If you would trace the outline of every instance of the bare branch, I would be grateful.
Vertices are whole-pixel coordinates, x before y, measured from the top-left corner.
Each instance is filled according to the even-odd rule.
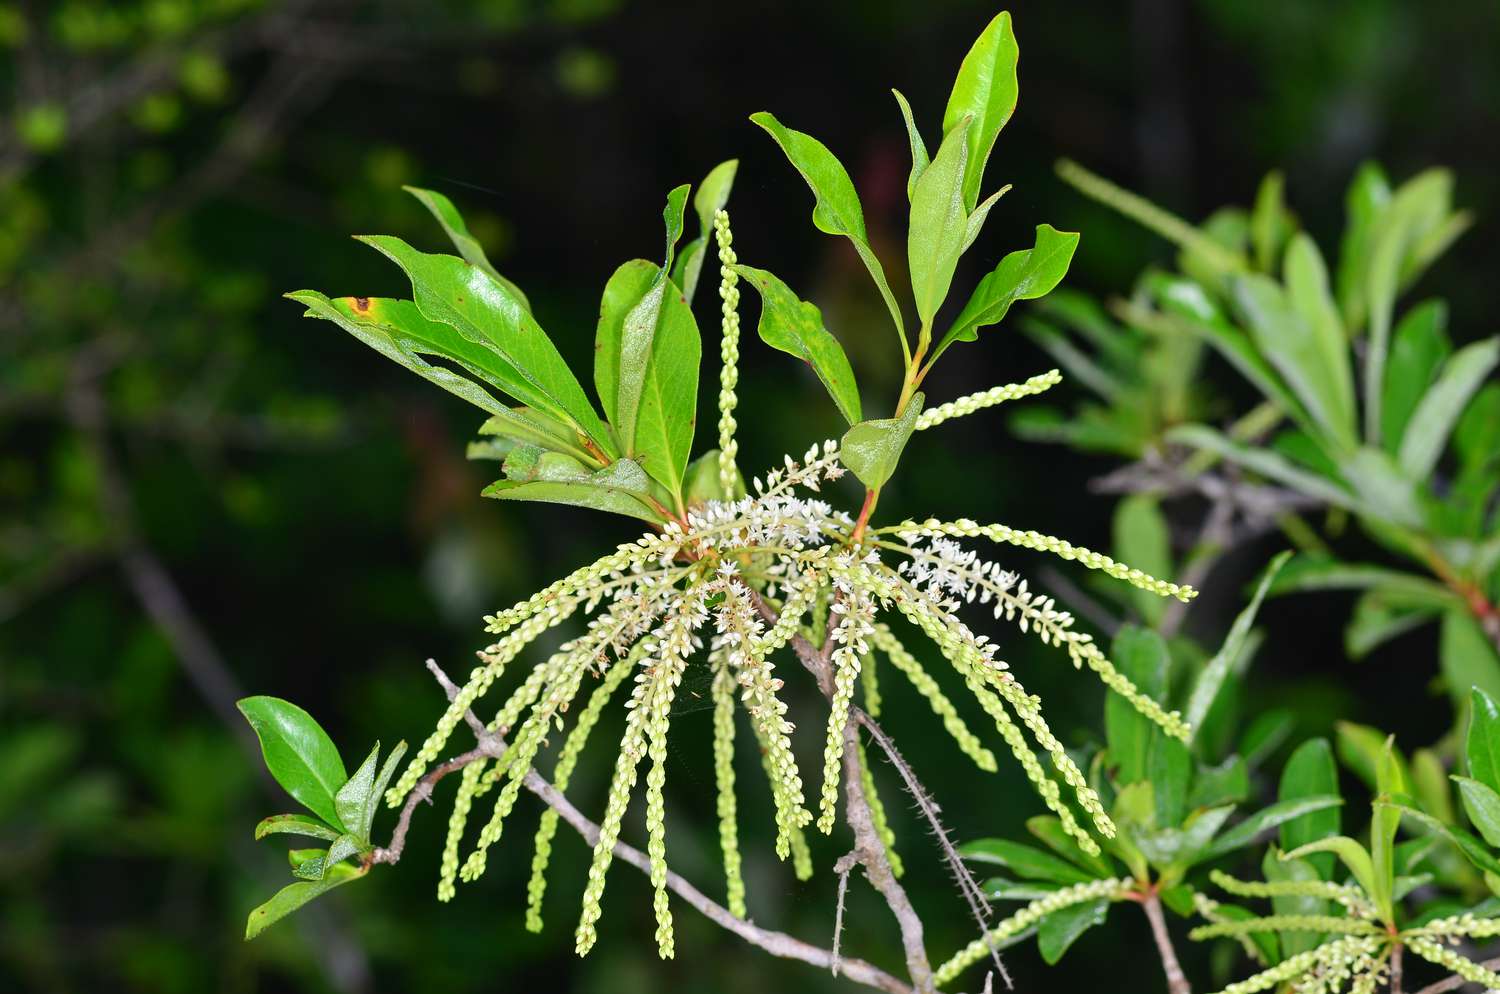
[[[1458,975],[1453,975],[1417,990],[1414,994],[1446,994],[1464,987],[1469,981]],[[1489,970],[1500,970],[1500,956],[1480,963],[1479,965]]]
[[[1177,957],[1166,923],[1159,897],[1153,892],[1146,895],[1141,901],[1141,905],[1148,919],[1167,982],[1169,994],[1191,994],[1191,986],[1184,973]]]

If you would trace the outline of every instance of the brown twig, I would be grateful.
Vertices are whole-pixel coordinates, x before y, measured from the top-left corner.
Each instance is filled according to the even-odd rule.
[[[1389,961],[1389,994],[1403,994],[1403,945],[1398,941],[1392,945]]]
[[[1150,924],[1153,937],[1163,968],[1167,983],[1169,994],[1191,994],[1191,987],[1177,957],[1167,926],[1159,897],[1153,890],[1140,899],[1140,903]]]
[[[1420,989],[1414,994],[1443,994],[1460,989],[1469,981],[1465,978],[1455,974]],[[1500,956],[1480,963],[1479,965],[1489,970],[1500,970]]]
[[[856,983],[895,994],[920,994],[909,985],[863,960],[849,959],[786,934],[761,927],[736,916],[704,894],[675,871],[667,871],[667,887],[705,917],[758,948],[777,957],[797,960],[826,969],[837,969],[839,974]],[[373,863],[395,864],[401,857],[413,813],[419,804],[429,799],[436,782],[476,760],[501,756],[507,747],[503,737],[486,729],[470,711],[464,718],[480,738],[477,747],[445,762],[424,775],[403,806],[389,844],[373,851],[368,860]],[[524,775],[523,786],[559,814],[591,847],[599,842],[599,826],[580,812],[564,795],[532,768]],[[615,843],[614,857],[650,874],[649,856],[623,842]],[[427,664],[451,699],[457,689],[431,660]]]

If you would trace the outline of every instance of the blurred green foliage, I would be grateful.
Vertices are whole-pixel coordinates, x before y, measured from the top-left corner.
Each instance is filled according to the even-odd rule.
[[[737,239],[817,282],[799,287],[835,329],[875,326],[885,314],[849,251],[806,230],[799,188],[743,115],[761,107],[837,103],[835,134],[867,205],[871,240],[888,260],[905,189],[907,141],[878,92],[895,65],[914,106],[936,106],[976,17],[966,4],[777,5],[753,25],[732,9],[509,0],[342,4],[75,1],[0,5],[0,436],[0,987],[34,990],[480,990],[501,976],[558,990],[834,989],[834,981],[759,956],[683,915],[681,943],[701,952],[664,968],[651,952],[649,924],[619,920],[581,966],[560,934],[527,937],[520,926],[524,865],[490,874],[495,898],[438,906],[425,873],[388,874],[330,898],[310,941],[291,931],[242,944],[243,917],[287,871],[244,830],[281,797],[195,659],[217,659],[235,683],[302,700],[347,744],[424,731],[438,703],[419,661],[471,652],[479,614],[534,588],[630,530],[493,506],[476,495],[485,481],[458,458],[473,420],[402,373],[312,330],[276,293],[318,271],[330,287],[362,288],[389,278],[344,232],[390,230],[437,249],[425,212],[398,188],[412,182],[465,198],[468,223],[498,265],[526,286],[571,359],[586,356],[597,287],[617,259],[654,252],[652,208],[617,214],[729,156],[742,155],[741,196],[769,191],[737,214]],[[1085,233],[1068,287],[1105,299],[1127,289],[1145,262],[1172,265],[1154,240],[1078,198],[1050,176],[1056,153],[1077,158],[1195,219],[1239,199],[1274,165],[1317,242],[1331,246],[1342,225],[1342,188],[1359,161],[1378,158],[1399,178],[1439,161],[1453,167],[1459,201],[1487,219],[1500,194],[1481,134],[1500,98],[1500,70],[1475,39],[1496,35],[1493,5],[1358,4],[1341,11],[1340,30],[1321,30],[1304,3],[1210,3],[1088,6],[1015,11],[1028,40],[1027,91],[1004,152],[1017,180],[983,237],[1014,245],[1039,215]],[[1439,636],[1427,625],[1372,651],[1356,684],[1342,660],[1346,600],[1329,612],[1325,595],[1272,601],[1264,638],[1296,650],[1264,654],[1241,691],[1247,715],[1281,704],[1299,736],[1328,733],[1335,714],[1379,725],[1403,743],[1441,742],[1453,725],[1447,694],[1431,685]],[[987,424],[955,424],[940,444],[912,444],[908,479],[885,497],[892,510],[971,514],[976,498],[1006,519],[1109,546],[1110,505],[1085,491],[1101,460],[1010,441]],[[765,355],[749,358],[741,395],[763,397],[741,464],[758,467],[839,427],[811,381]],[[1027,815],[1018,774],[975,783],[916,717],[909,758],[930,776],[958,836],[1019,835]],[[1252,409],[1256,393],[1223,367],[1209,389],[1146,337],[1141,353],[1176,376],[1110,453],[1134,457],[1168,426]],[[1020,984],[1082,984],[1159,970],[1140,933],[1095,930],[1049,975],[1018,953],[1008,961]],[[785,883],[768,851],[746,853],[753,913],[801,935],[827,935],[834,882]],[[1448,326],[1460,341],[1485,331],[1495,243],[1476,237],[1436,268],[1422,292],[1448,299]],[[1226,557],[1188,629],[1213,645],[1243,605],[1237,593],[1270,551],[1254,544]],[[959,363],[937,376],[947,396],[1025,377],[1049,360],[1018,339],[996,359]],[[165,568],[209,654],[144,598],[139,552]],[[1159,530],[1137,503],[1122,526],[1122,549],[1165,531],[1179,567],[1202,554],[1171,508]],[[893,396],[901,378],[884,335],[846,336],[853,361]],[[672,755],[687,780],[711,784],[706,709]],[[684,872],[712,869],[711,813],[684,812]],[[959,907],[936,861],[908,858],[918,904]],[[1086,695],[1053,721],[1071,744],[1098,723],[1099,699]],[[959,949],[973,934],[960,913],[932,925],[934,949]],[[412,864],[437,860],[438,828],[414,830]],[[559,859],[560,889],[581,887],[582,846]],[[1357,562],[1383,551],[1352,532],[1339,548]],[[1065,681],[1040,667],[1030,689],[1057,700]],[[920,839],[921,827],[893,804],[897,834]],[[852,888],[850,921],[876,917]],[[1045,457],[1042,487],[1017,468]],[[1077,316],[1032,308],[1027,315],[1063,323]],[[578,772],[582,789],[599,787],[598,769]]]

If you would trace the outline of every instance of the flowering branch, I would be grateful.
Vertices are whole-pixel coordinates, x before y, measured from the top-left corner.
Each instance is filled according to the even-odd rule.
[[[666,871],[666,886],[709,920],[772,955],[800,961],[837,972],[855,983],[894,994],[919,994],[932,990],[929,971],[927,986],[915,988],[863,960],[844,957],[781,932],[762,928],[731,913],[674,871]],[[430,798],[436,782],[474,762],[503,756],[509,746],[500,732],[490,730],[467,708],[463,718],[479,741],[475,748],[456,756],[427,772],[406,798],[388,844],[371,852],[369,863],[394,864],[400,860],[413,813],[419,803]],[[559,814],[591,847],[598,843],[601,827],[578,810],[561,792],[532,768],[523,777],[523,786]],[[619,840],[612,849],[615,857],[650,875],[652,861],[647,854]],[[431,659],[427,663],[451,701],[460,691]]]

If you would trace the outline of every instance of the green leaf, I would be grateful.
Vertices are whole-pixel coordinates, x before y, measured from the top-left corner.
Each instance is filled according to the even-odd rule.
[[[525,383],[501,354],[466,339],[450,326],[426,319],[412,301],[362,297],[329,298],[319,292],[303,290],[285,295],[309,308],[303,316],[329,320],[391,360],[494,416],[482,430],[555,449],[572,449],[578,456],[591,457],[580,446],[576,429],[538,411],[524,408],[514,410],[501,403],[480,384],[444,366],[433,366],[420,357],[424,355],[439,356],[458,365],[475,378],[507,394],[525,390]]]
[[[1491,695],[1479,687],[1472,687],[1471,700],[1465,744],[1465,756],[1468,772],[1471,777],[1495,789],[1500,790],[1500,709]]]
[[[1365,440],[1378,445],[1383,423],[1382,400],[1391,323],[1397,296],[1403,285],[1431,259],[1423,248],[1424,240],[1436,230],[1442,229],[1450,217],[1452,177],[1446,170],[1430,169],[1407,181],[1394,193],[1387,208],[1380,212],[1371,229],[1369,257],[1363,284],[1370,321],[1365,360]]]
[[[304,880],[322,880],[325,876],[329,863],[327,850],[313,849],[297,849],[288,851],[288,859],[294,876]],[[345,837],[341,834],[338,838]]]
[[[816,199],[812,219],[815,226],[827,234],[848,236],[885,301],[897,331],[904,343],[904,326],[899,307],[890,289],[880,262],[869,245],[860,201],[852,181],[844,167],[827,147],[811,136],[785,127],[771,113],[759,112],[749,118],[769,133],[810,187]]]
[[[1274,803],[1253,814],[1218,836],[1201,857],[1202,860],[1214,859],[1252,844],[1263,834],[1285,823],[1310,813],[1336,807],[1343,803],[1343,799],[1336,795],[1315,795],[1299,797]]]
[[[254,831],[254,837],[257,841],[271,834],[291,834],[311,837],[331,841],[339,837],[340,832],[317,819],[307,815],[293,813],[269,816],[258,823]]]
[[[275,780],[297,801],[331,826],[347,829],[338,814],[334,796],[348,778],[335,745],[317,722],[304,709],[282,699],[266,696],[254,696],[237,701],[237,706],[257,734],[267,768]]]
[[[1442,300],[1431,300],[1411,308],[1394,330],[1383,392],[1382,437],[1385,448],[1391,455],[1396,455],[1410,417],[1434,380],[1438,370],[1451,353],[1452,347],[1446,332],[1447,308]]]
[[[485,346],[506,361],[517,376],[509,391],[519,401],[574,424],[606,453],[613,454],[613,444],[583,390],[548,337],[518,300],[485,272],[456,257],[421,253],[397,238],[386,236],[363,236],[359,239],[396,262],[410,278],[417,309],[429,320],[449,325],[471,342]]]
[[[1157,726],[1118,695],[1107,695],[1105,706],[1106,738],[1110,760],[1115,769],[1115,780],[1123,786],[1147,780],[1150,774],[1150,754]],[[1144,694],[1159,701],[1165,700],[1170,660],[1166,644],[1157,632],[1128,625],[1121,628],[1115,638],[1110,656],[1118,669]]]
[[[1326,355],[1327,350],[1316,331],[1308,326],[1289,297],[1275,281],[1258,274],[1249,274],[1234,280],[1234,296],[1236,307],[1259,349],[1278,371],[1330,441],[1342,449],[1352,449],[1356,444],[1352,395],[1344,394],[1345,386]],[[1305,252],[1299,256],[1289,251],[1288,263],[1300,258],[1304,267],[1317,266]],[[1322,272],[1319,268],[1318,275],[1301,277],[1304,282],[1316,283]],[[1310,245],[1306,236],[1299,236],[1299,243]],[[1341,350],[1339,359],[1347,362]]]
[[[966,223],[964,237],[959,253],[966,252],[978,237],[988,216],[996,202],[1010,190],[1011,186],[1007,184],[997,190],[974,208],[973,212],[969,215]]]
[[[923,140],[915,124],[913,115],[908,100],[897,90],[891,89],[902,113],[908,136],[911,150],[912,164],[907,184],[908,201],[912,199],[917,181],[930,162],[929,156]]]
[[[739,265],[734,268],[761,294],[762,307],[758,330],[761,339],[770,346],[804,361],[810,366],[834,401],[840,412],[852,426],[862,419],[860,398],[854,374],[842,346],[823,324],[821,313],[815,305],[802,300],[778,278],[765,270]]]
[[[327,852],[326,858],[325,871],[335,865],[370,848],[369,840],[360,840],[352,833],[346,833],[335,840]]]
[[[1378,164],[1366,162],[1357,171],[1346,194],[1346,225],[1340,245],[1339,263],[1336,280],[1337,294],[1345,325],[1351,332],[1363,327],[1367,304],[1367,272],[1373,232],[1376,222],[1388,205],[1391,194],[1388,180]]]
[[[982,887],[985,896],[991,900],[1002,901],[1020,901],[1029,902],[1049,896],[1059,889],[1059,885],[1042,883],[1020,883],[1002,878],[996,877],[983,880]]]
[[[1059,231],[1045,224],[1037,227],[1034,248],[1008,253],[993,271],[982,278],[960,314],[943,337],[934,353],[934,359],[955,341],[975,341],[979,328],[995,324],[1002,320],[1015,301],[1042,297],[1056,287],[1066,274],[1079,240],[1078,233]]]
[[[1462,829],[1445,824],[1430,814],[1420,809],[1410,797],[1394,797],[1387,799],[1379,799],[1375,802],[1377,807],[1388,807],[1398,811],[1404,816],[1412,817],[1454,845],[1465,859],[1484,873],[1500,875],[1500,861],[1482,841]]]
[[[359,828],[361,837],[366,840],[370,839],[374,816],[378,808],[379,800],[384,794],[400,762],[407,750],[407,743],[403,739],[391,750],[376,777],[370,796],[375,799],[368,809],[365,822]]]
[[[1285,208],[1284,193],[1284,175],[1278,171],[1273,171],[1265,176],[1258,188],[1249,223],[1256,267],[1263,272],[1272,272],[1294,224]]]
[[[1371,895],[1377,905],[1386,910],[1387,918],[1393,898],[1395,839],[1400,823],[1400,813],[1394,810],[1377,805],[1372,817],[1370,853],[1376,876],[1376,888]],[[1410,790],[1409,778],[1405,771],[1405,764],[1394,748],[1394,736],[1387,736],[1376,767],[1376,787],[1378,795],[1387,797],[1408,794]]]
[[[1124,498],[1116,505],[1112,530],[1115,558],[1153,576],[1172,576],[1176,572],[1172,560],[1168,527],[1157,497],[1145,494],[1134,494]],[[1166,607],[1166,600],[1150,592],[1131,588],[1132,603],[1141,619],[1154,626],[1160,623]]]
[[[1492,338],[1464,347],[1447,360],[1436,381],[1423,397],[1413,413],[1401,438],[1398,459],[1401,470],[1412,479],[1423,480],[1432,473],[1455,425],[1466,406],[1500,360],[1500,338]]]
[[[1302,554],[1294,557],[1277,576],[1269,592],[1274,596],[1295,592],[1340,589],[1378,589],[1408,604],[1442,608],[1454,603],[1451,593],[1441,584],[1422,576],[1372,564],[1348,563],[1321,556]]]
[[[965,138],[966,156],[963,189],[963,204],[966,211],[972,210],[977,202],[983,174],[997,137],[1014,112],[1018,97],[1017,65],[1019,54],[1009,12],[1001,12],[992,19],[976,40],[962,62],[944,112],[943,129],[945,137],[956,129],[965,118],[973,118]]]
[[[1374,510],[1346,490],[1324,477],[1299,467],[1284,457],[1268,449],[1243,445],[1204,425],[1190,424],[1171,428],[1165,435],[1167,440],[1212,452],[1227,460],[1307,495],[1357,513],[1370,513]]]
[[[1448,774],[1443,761],[1434,748],[1423,748],[1415,751],[1412,756],[1409,771],[1414,795],[1424,808],[1446,823],[1456,823],[1456,814],[1453,804]],[[1414,866],[1414,862],[1400,863],[1400,847],[1398,847],[1398,860],[1397,873],[1404,872]]]
[[[1293,752],[1282,772],[1278,788],[1278,800],[1284,803],[1315,796],[1337,796],[1339,792],[1337,770],[1332,748],[1326,739],[1316,738],[1304,742]],[[1341,814],[1338,806],[1328,806],[1282,822],[1279,834],[1281,849],[1294,850],[1317,839],[1338,834],[1341,826]],[[1321,879],[1330,879],[1333,867],[1333,855],[1316,853],[1308,858]]]
[[[360,843],[368,843],[368,836],[362,833],[363,826],[371,822],[378,800],[373,792],[373,788],[379,751],[378,741],[365,761],[336,793],[335,804],[341,823]]]
[[[641,466],[629,459],[619,459],[609,466],[590,475],[587,481],[573,482],[542,481],[519,483],[507,480],[497,481],[481,492],[483,496],[506,500],[528,500],[564,504],[625,515],[653,523],[661,523],[666,517],[651,501],[649,480]]]
[[[911,200],[908,234],[909,272],[917,311],[923,327],[927,327],[947,296],[967,232],[968,216],[963,195],[965,155],[964,138],[972,122],[966,117],[946,134],[935,158],[917,181]]]
[[[1280,859],[1274,846],[1269,848],[1262,860],[1262,872],[1267,882],[1305,882],[1330,879],[1335,857],[1330,853],[1315,853],[1305,859]],[[1325,900],[1316,897],[1283,895],[1271,899],[1273,913],[1279,915],[1304,915],[1313,916],[1327,914],[1329,909]],[[1279,933],[1282,949],[1287,957],[1313,948],[1322,943],[1322,934],[1298,930]],[[1321,871],[1313,865],[1315,860],[1326,860],[1327,870]]]
[[[688,465],[684,481],[684,500],[689,508],[700,507],[710,501],[722,501],[736,496],[724,491],[719,470],[720,449],[715,448],[707,451]]]
[[[438,192],[411,186],[402,187],[426,207],[443,228],[462,258],[484,271],[513,295],[529,313],[531,309],[528,298],[517,285],[500,274],[489,261],[481,244],[470,233],[461,215],[449,198]]]
[[[1216,766],[1199,765],[1194,777],[1187,804],[1191,808],[1210,807],[1243,802],[1249,796],[1249,772],[1245,760],[1237,755],[1231,755]]]
[[[1024,879],[1049,881],[1063,884],[1075,884],[1089,882],[1094,876],[1051,854],[1031,846],[997,838],[983,838],[966,843],[958,847],[959,854],[967,860],[998,865],[1007,868]]]
[[[1335,722],[1337,753],[1345,766],[1373,790],[1378,790],[1378,781],[1381,765],[1385,758],[1388,736],[1375,728],[1346,721]],[[1392,752],[1393,757],[1400,762],[1399,752]]]
[[[715,216],[727,203],[737,171],[738,160],[730,159],[715,166],[702,181],[692,201],[700,224],[700,234],[682,250],[671,270],[672,281],[681,289],[686,300],[691,303],[694,298],[705,258],[709,256],[714,237],[713,230]]]
[[[293,883],[284,888],[268,901],[250,912],[247,922],[245,936],[246,940],[253,939],[271,925],[299,909],[304,905],[332,889],[359,878],[367,872],[367,868],[340,864],[329,868],[322,880]]]
[[[893,474],[906,444],[914,429],[924,401],[924,395],[919,391],[911,398],[903,415],[899,418],[862,421],[849,429],[841,439],[839,460],[869,489],[879,489]]]
[[[1291,305],[1313,337],[1323,374],[1331,390],[1331,406],[1351,441],[1356,433],[1356,402],[1348,340],[1330,290],[1326,265],[1315,243],[1305,234],[1298,233],[1291,241],[1285,257],[1283,278]]]
[[[1445,613],[1442,624],[1439,651],[1442,674],[1456,709],[1461,710],[1469,700],[1471,688],[1479,688],[1492,699],[1500,700],[1500,658],[1479,625],[1467,611],[1461,608],[1453,608]]]
[[[633,260],[620,266],[608,281],[602,299],[596,335],[595,383],[608,418],[615,426],[625,453],[676,496],[690,455],[695,426],[698,382],[701,362],[701,335],[683,296],[657,266],[645,260]]]
[[[1461,800],[1471,823],[1478,829],[1484,840],[1492,846],[1500,847],[1500,793],[1480,781],[1466,777],[1454,776],[1453,780],[1458,784]]]
[[[1480,390],[1465,412],[1455,430],[1453,442],[1461,463],[1466,467],[1483,467],[1493,465],[1500,451],[1500,383],[1491,383]]]
[[[1038,949],[1044,961],[1050,965],[1056,964],[1072,944],[1087,930],[1103,923],[1108,915],[1110,902],[1105,897],[1061,909],[1044,917],[1039,924],[1037,933]]]
[[[1291,851],[1281,853],[1280,860],[1287,861],[1303,858],[1311,854],[1322,852],[1330,852],[1336,855],[1349,870],[1360,887],[1373,897],[1377,891],[1374,868],[1368,851],[1353,839],[1341,834],[1317,840]]]
[[[1206,664],[1195,683],[1184,713],[1184,720],[1195,729],[1202,723],[1229,674],[1237,669],[1258,610],[1276,576],[1293,554],[1287,550],[1274,558],[1263,573],[1250,602],[1236,618],[1222,646],[1212,659]]]
[[[1057,817],[1048,815],[1039,815],[1026,819],[1026,829],[1055,853],[1095,876],[1103,878],[1113,875],[1114,867],[1104,855],[1089,855],[1078,844],[1071,834],[1066,831]]]

